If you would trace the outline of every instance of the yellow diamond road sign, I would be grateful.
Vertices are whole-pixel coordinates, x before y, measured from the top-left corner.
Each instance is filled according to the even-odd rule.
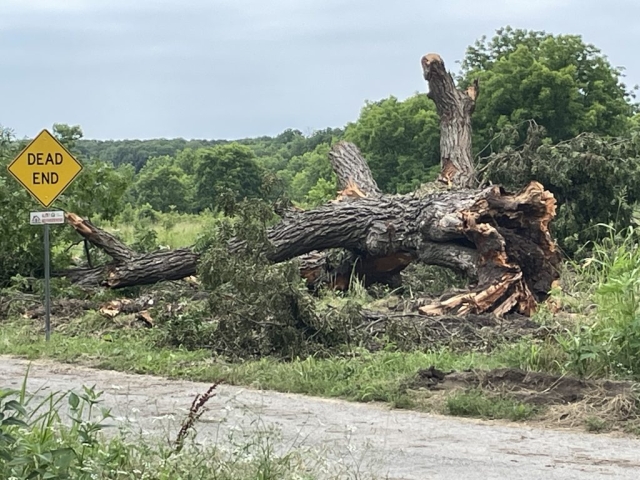
[[[10,173],[45,207],[49,207],[54,201],[72,182],[83,169],[81,164],[47,130],[43,130],[15,159],[8,167]]]

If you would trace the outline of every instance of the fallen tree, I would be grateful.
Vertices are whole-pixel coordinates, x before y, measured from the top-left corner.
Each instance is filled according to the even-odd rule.
[[[268,231],[269,251],[266,257],[276,263],[298,258],[302,275],[309,284],[330,283],[339,288],[345,288],[352,271],[367,282],[397,283],[401,271],[414,261],[451,268],[467,274],[473,285],[468,292],[420,307],[420,312],[429,315],[491,312],[499,316],[514,311],[530,316],[537,303],[545,298],[557,274],[560,256],[547,228],[555,213],[555,198],[535,181],[516,193],[509,193],[497,186],[474,190],[476,179],[471,150],[471,118],[479,92],[477,81],[466,91],[458,90],[439,55],[429,54],[422,58],[423,72],[440,118],[441,140],[441,172],[436,182],[408,195],[385,195],[380,191],[366,162],[355,145],[342,141],[332,147],[329,157],[338,180],[339,194],[337,200],[308,211],[292,210],[282,213],[282,221]],[[71,271],[66,274],[73,281],[86,284],[100,284],[115,288],[179,279],[196,274],[199,255],[187,249],[138,254],[112,236],[69,212],[67,221],[79,234],[109,255],[114,261],[104,266]],[[232,252],[241,253],[244,243],[233,239],[229,246]],[[347,252],[336,263],[327,252],[337,249]]]

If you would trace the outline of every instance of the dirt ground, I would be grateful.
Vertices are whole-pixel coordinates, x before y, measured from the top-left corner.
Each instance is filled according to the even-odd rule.
[[[225,386],[220,386],[198,428],[198,441],[224,443],[232,432],[246,436],[256,429],[272,428],[279,432],[278,445],[280,451],[296,448],[306,449],[328,463],[327,476],[343,471],[341,478],[420,479],[500,479],[509,478],[532,479],[640,479],[640,439],[536,428],[530,426],[468,420],[386,408],[378,405],[353,403]],[[207,391],[207,384],[96,370],[70,365],[38,361],[32,363],[28,385],[30,392],[39,389],[38,395],[95,385],[122,425],[127,425],[132,432],[173,438],[195,395]],[[29,361],[2,356],[0,360],[0,386],[17,388],[22,383]],[[483,381],[463,373],[451,380],[471,383]],[[498,385],[498,377],[489,380]]]

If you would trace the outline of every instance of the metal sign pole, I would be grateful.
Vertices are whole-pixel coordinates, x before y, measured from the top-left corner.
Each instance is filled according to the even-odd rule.
[[[51,329],[50,322],[50,253],[49,230],[49,225],[45,223],[44,226],[44,250],[45,272],[45,336],[47,343],[50,339],[50,333]]]

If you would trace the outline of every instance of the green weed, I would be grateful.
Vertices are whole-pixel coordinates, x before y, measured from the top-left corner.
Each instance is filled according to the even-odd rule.
[[[77,362],[100,368],[209,382],[221,380],[231,384],[252,386],[256,388],[329,397],[338,397],[359,401],[383,401],[401,406],[407,403],[400,389],[401,383],[421,369],[433,365],[442,370],[462,370],[470,368],[496,368],[504,365],[503,358],[471,352],[455,354],[447,350],[432,352],[409,352],[382,351],[373,353],[359,350],[327,358],[310,357],[283,362],[271,357],[237,363],[228,363],[224,359],[214,357],[207,349],[189,350],[182,348],[158,347],[152,330],[113,331],[99,335],[83,334],[74,330],[75,337],[60,333],[54,334],[48,344],[30,322],[22,320],[5,323],[0,331],[0,354],[20,355],[31,359],[50,358],[67,362]]]
[[[618,234],[612,231],[609,237],[593,245],[592,257],[586,260],[578,269],[579,284],[584,286],[584,291],[589,293],[596,307],[595,315],[581,322],[573,329],[557,337],[557,341],[568,356],[567,368],[581,375],[605,375],[609,374],[634,377],[640,374],[640,250],[636,231],[630,228]]]
[[[274,432],[256,430],[240,439],[228,438],[228,445],[200,445],[194,441],[187,442],[186,433],[199,418],[197,408],[184,424],[173,446],[152,438],[129,438],[123,430],[113,430],[108,438],[102,432],[111,426],[111,412],[102,406],[101,393],[84,386],[82,392],[59,392],[43,395],[39,392],[26,393],[26,376],[21,390],[0,390],[0,478],[18,480],[40,479],[45,480],[91,480],[96,478],[116,480],[149,480],[178,478],[188,480],[248,480],[313,479],[317,476],[309,470],[301,451],[293,450],[276,456],[274,445]],[[214,388],[194,401],[194,405],[205,404]]]
[[[585,424],[587,431],[596,433],[605,431],[608,427],[608,423],[604,420],[600,418],[594,416],[590,416],[585,419]]]
[[[506,397],[497,397],[489,396],[478,389],[469,391],[454,393],[447,397],[446,402],[446,407],[449,414],[457,416],[476,417],[490,419],[506,419],[514,421],[520,421],[525,420],[531,417],[537,412],[534,406],[516,401]]]

